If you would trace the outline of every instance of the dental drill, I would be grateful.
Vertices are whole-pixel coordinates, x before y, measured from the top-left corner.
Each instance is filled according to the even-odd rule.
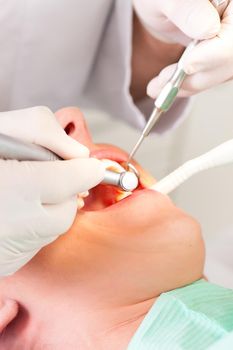
[[[188,46],[185,50],[180,59],[177,65],[176,70],[171,78],[163,88],[154,103],[155,106],[153,111],[138,141],[132,150],[127,161],[127,165],[129,165],[132,159],[145,139],[150,133],[157,122],[160,119],[161,115],[169,110],[175,102],[180,89],[187,75],[186,74],[183,68],[183,62],[186,56],[189,52],[193,50],[200,41],[198,40],[193,40]],[[211,3],[215,6],[219,13],[219,15],[221,18],[223,14],[228,5],[229,1],[227,0],[212,0]]]
[[[0,133],[0,159],[10,160],[29,161],[50,161],[63,160],[57,155],[44,147],[34,144],[28,143],[12,137]],[[104,178],[101,184],[108,185],[112,185],[118,187],[122,190],[127,192],[131,192],[137,188],[139,184],[139,180],[138,175],[133,169],[119,173],[106,169]]]
[[[224,143],[208,152],[197,158],[195,158],[187,162],[169,175],[151,187],[150,189],[159,192],[163,194],[169,194],[194,175],[206,170],[224,165],[233,163],[233,139]]]

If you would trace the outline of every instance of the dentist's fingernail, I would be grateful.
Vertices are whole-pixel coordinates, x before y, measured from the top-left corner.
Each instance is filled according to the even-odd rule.
[[[219,22],[215,23],[209,28],[206,29],[206,33],[205,31],[202,36],[202,40],[207,40],[212,38],[216,36],[219,32],[221,28],[221,25],[220,20]]]
[[[193,65],[188,65],[184,67],[184,70],[187,75],[191,75],[196,73],[196,71],[197,71],[195,66]]]
[[[196,21],[193,21],[194,29],[196,33],[195,38],[199,39],[200,40],[204,40],[212,38],[216,36],[219,32],[221,28],[221,23],[219,15],[217,11],[211,6],[213,5],[207,4],[208,8],[207,11],[202,11],[199,15],[199,21],[200,25],[198,27]],[[194,4],[198,7],[199,7],[198,2],[195,2],[198,4]],[[209,14],[206,12],[210,10]]]

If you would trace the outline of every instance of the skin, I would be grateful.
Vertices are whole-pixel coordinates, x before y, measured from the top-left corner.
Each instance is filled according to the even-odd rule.
[[[195,220],[176,207],[168,197],[147,189],[141,190],[130,197],[110,206],[118,194],[115,189],[103,187],[99,196],[99,188],[91,192],[86,205],[79,213],[71,229],[55,242],[45,248],[23,268],[14,275],[3,279],[0,283],[0,332],[0,350],[75,349],[119,350],[126,349],[130,340],[145,316],[161,293],[186,285],[202,277],[204,258],[204,248],[199,225]],[[74,108],[58,111],[58,119],[62,125],[71,135],[90,148],[93,156],[104,158],[111,157],[122,161],[126,160],[127,154],[112,146],[97,146],[93,144],[80,111]],[[142,176],[142,187],[156,181],[137,166]]]

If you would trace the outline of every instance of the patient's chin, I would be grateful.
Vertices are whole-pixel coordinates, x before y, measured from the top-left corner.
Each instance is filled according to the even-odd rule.
[[[167,251],[167,267],[171,269],[171,272],[167,271],[167,276],[169,276],[171,287],[167,286],[169,290],[184,286],[202,278],[204,269],[205,255],[205,248],[200,225],[197,221],[188,215],[180,211],[180,218],[179,215],[173,223],[173,227],[170,239],[171,239],[170,245]]]

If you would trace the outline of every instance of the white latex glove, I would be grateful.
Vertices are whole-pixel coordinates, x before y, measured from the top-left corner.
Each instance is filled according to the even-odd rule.
[[[184,64],[184,69],[186,73],[190,75],[185,81],[181,90],[178,96],[189,96],[202,91],[229,80],[233,79],[233,0],[230,0],[227,9],[223,15],[221,23],[218,13],[209,0],[167,0],[163,1],[157,0],[133,0],[135,10],[141,21],[150,33],[162,41],[169,43],[179,43],[185,45],[189,43],[191,38],[203,40],[194,50],[187,55]],[[159,76],[154,79],[149,83],[147,91],[149,96],[155,98],[173,73],[176,67],[175,64],[163,69]]]
[[[25,264],[44,246],[50,243],[71,226],[77,212],[77,194],[86,191],[100,182],[104,175],[104,167],[99,160],[89,158],[89,153],[88,149],[66,135],[51,111],[43,106],[29,109],[10,112],[0,113],[0,132],[33,143],[43,146],[53,151],[63,158],[71,160],[48,162],[25,162],[0,160],[0,276],[12,274]]]

